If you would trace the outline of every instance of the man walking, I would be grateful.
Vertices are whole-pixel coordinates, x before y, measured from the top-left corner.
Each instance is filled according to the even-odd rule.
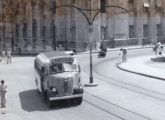
[[[1,80],[0,91],[1,102],[0,100],[1,104],[1,107],[4,108],[6,107],[6,98],[7,86],[5,85],[5,81],[3,80]]]
[[[9,49],[7,52],[7,64],[10,63],[11,63],[11,51]]]

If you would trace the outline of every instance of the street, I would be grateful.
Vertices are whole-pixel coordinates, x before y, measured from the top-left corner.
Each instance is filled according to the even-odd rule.
[[[98,87],[84,87],[84,96],[82,104],[78,106],[72,105],[65,105],[64,103],[56,105],[52,108],[49,108],[46,103],[41,97],[38,92],[35,85],[34,76],[34,69],[33,67],[34,57],[13,57],[12,64],[6,64],[3,60],[0,64],[0,79],[4,79],[6,82],[8,87],[7,100],[7,108],[3,109],[0,108],[0,120],[12,120],[10,119],[19,120],[83,120],[164,120],[165,116],[164,114],[165,108],[165,85],[164,81],[159,80],[126,72],[121,70],[116,67],[116,63],[118,59],[117,51],[112,51],[104,58],[97,58],[97,54],[93,54],[94,68],[94,82],[98,83]],[[82,55],[76,55],[77,58],[80,62],[82,70],[82,75],[83,83],[89,82],[89,54],[84,54]],[[144,56],[153,54],[151,49],[138,49],[136,50],[130,50],[128,59],[131,58]]]

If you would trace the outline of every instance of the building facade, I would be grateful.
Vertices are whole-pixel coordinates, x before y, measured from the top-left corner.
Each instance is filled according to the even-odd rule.
[[[15,52],[38,52],[50,50],[71,50],[75,49],[78,51],[84,51],[89,49],[89,36],[89,25],[86,18],[84,16],[80,11],[72,7],[61,6],[56,8],[55,6],[65,5],[69,5],[76,6],[83,9],[91,9],[94,11],[83,11],[89,19],[94,17],[100,7],[100,0],[0,0],[0,45],[1,49],[10,49]],[[165,0],[107,0],[107,6],[106,13],[99,13],[94,20],[93,25],[92,41],[94,46],[97,42],[101,41],[109,47],[113,47],[127,45],[133,45],[150,44],[158,41],[165,42]],[[118,7],[112,7],[115,6],[119,6],[128,10],[126,11]]]

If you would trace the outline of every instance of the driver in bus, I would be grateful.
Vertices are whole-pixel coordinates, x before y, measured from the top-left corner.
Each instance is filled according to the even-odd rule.
[[[51,66],[51,70],[53,73],[57,73],[62,71],[62,65],[58,64],[59,65],[55,65]]]

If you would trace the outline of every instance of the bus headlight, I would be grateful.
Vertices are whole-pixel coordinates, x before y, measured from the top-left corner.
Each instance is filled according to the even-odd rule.
[[[54,86],[51,90],[52,92],[56,92],[57,90]]]
[[[57,94],[57,90],[56,87],[50,87],[50,89],[49,89],[51,93],[56,94]]]
[[[74,88],[73,94],[82,94],[83,92],[83,86],[79,84],[80,85],[75,85]]]
[[[81,89],[83,89],[83,86],[81,85],[78,87]]]
[[[74,89],[83,89],[83,86],[79,84],[75,84],[77,85],[74,85]]]

